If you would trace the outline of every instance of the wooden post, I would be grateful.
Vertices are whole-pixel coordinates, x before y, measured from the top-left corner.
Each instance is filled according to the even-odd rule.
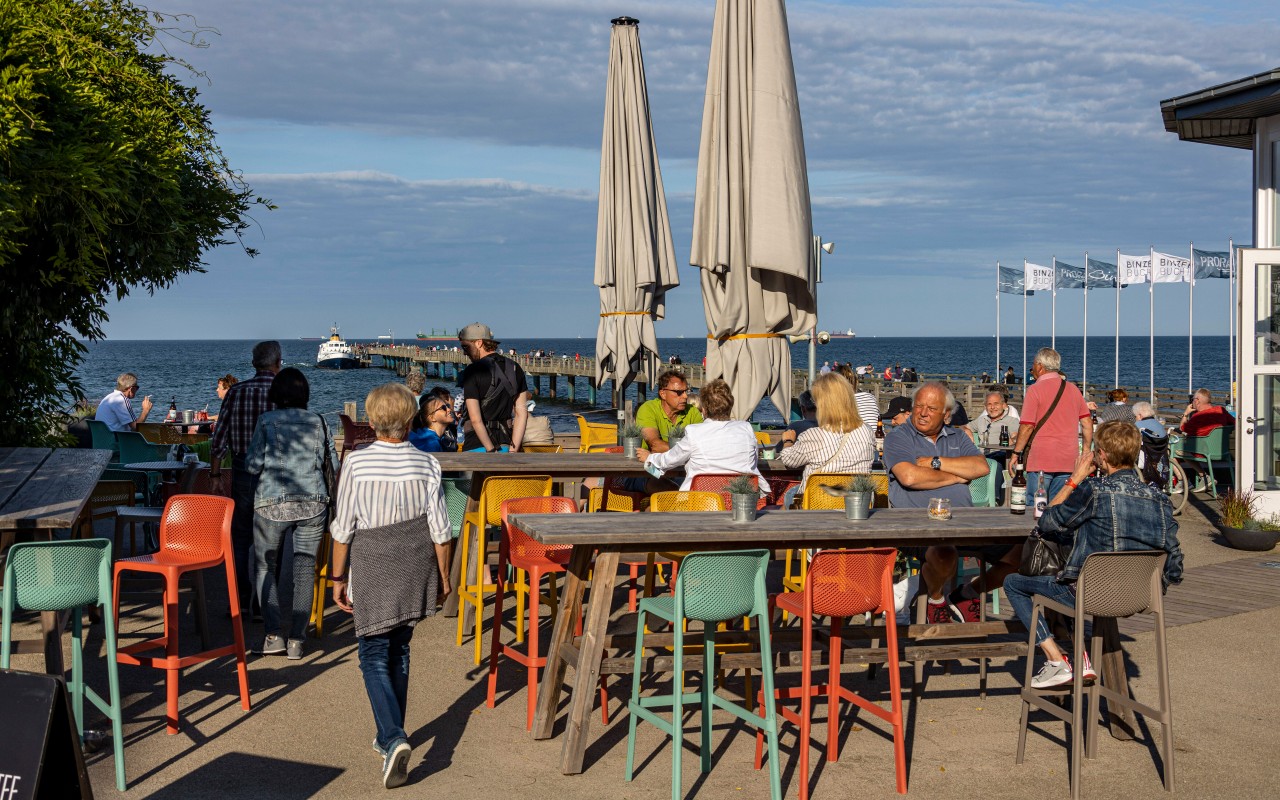
[[[548,397],[554,400],[557,396],[557,384],[559,376],[557,373],[551,373],[548,377]]]
[[[357,414],[358,404],[354,401],[345,401],[343,404],[343,413],[354,421],[357,419]]]
[[[568,399],[571,405],[576,401],[576,377],[570,376],[567,382]]]

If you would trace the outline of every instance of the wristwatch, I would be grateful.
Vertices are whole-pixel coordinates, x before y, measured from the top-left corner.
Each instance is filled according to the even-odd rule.
[[[931,461],[931,465],[932,469],[936,470],[940,470],[941,466],[941,461],[940,457],[935,456]]]

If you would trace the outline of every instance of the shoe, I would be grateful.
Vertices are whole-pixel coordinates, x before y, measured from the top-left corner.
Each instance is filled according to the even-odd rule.
[[[1081,672],[1084,685],[1092,685],[1097,679],[1097,674],[1092,666],[1087,652],[1082,653],[1082,667]]]
[[[931,599],[926,601],[926,623],[931,625],[949,623],[953,622],[951,610],[946,602],[934,603]]]
[[[981,607],[982,603],[980,597],[966,598],[961,595],[961,589],[956,589],[948,598],[947,605],[956,622],[972,623],[981,621]]]
[[[375,753],[381,758],[385,758],[387,753],[379,746],[377,740],[376,735],[372,741],[372,748]]]
[[[1073,682],[1073,673],[1069,662],[1065,659],[1055,664],[1047,661],[1040,671],[1031,679],[1031,689],[1047,689],[1066,685]]]
[[[286,644],[284,639],[278,635],[267,635],[264,639],[262,646],[257,652],[261,655],[278,655],[286,652]]]
[[[288,660],[300,660],[303,655],[303,639],[287,639],[286,654]]]
[[[409,760],[411,755],[411,748],[407,741],[400,739],[393,744],[384,758],[383,773],[384,788],[389,789],[401,786],[407,781]]]

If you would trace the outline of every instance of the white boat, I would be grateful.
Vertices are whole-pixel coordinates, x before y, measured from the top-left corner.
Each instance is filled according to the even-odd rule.
[[[350,345],[343,341],[339,334],[339,329],[336,323],[330,329],[331,333],[329,339],[320,345],[317,356],[316,367],[323,369],[354,369],[360,367],[360,361],[355,357]]]

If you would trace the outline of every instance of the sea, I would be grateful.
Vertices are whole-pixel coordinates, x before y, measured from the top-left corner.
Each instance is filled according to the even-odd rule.
[[[161,416],[173,402],[178,409],[217,411],[216,380],[227,373],[250,378],[252,340],[106,340],[86,343],[87,353],[78,371],[86,398],[94,402],[113,390],[116,377],[124,371],[137,374],[142,394],[151,396]],[[886,364],[912,366],[921,374],[948,374],[959,378],[978,375],[985,370],[994,376],[1013,366],[1016,373],[1023,374],[1023,341],[1021,337],[1001,337],[998,362],[996,337],[919,338],[907,337],[872,337],[834,340],[817,348],[817,367],[826,362],[872,364],[879,373]],[[1220,392],[1230,388],[1228,336],[1197,336],[1191,341],[1194,356],[1192,380],[1188,381],[1188,337],[1161,336],[1154,339],[1154,365],[1157,388],[1204,387]],[[302,370],[311,384],[311,408],[334,420],[346,401],[361,401],[374,386],[397,379],[391,371],[377,368],[337,371],[314,368],[319,340],[280,339],[285,364]],[[1074,381],[1086,377],[1090,386],[1109,386],[1116,382],[1115,337],[1088,337],[1088,375],[1084,376],[1084,349],[1082,337],[1061,337],[1054,344],[1062,356],[1064,370]],[[575,390],[580,402],[572,406],[564,399],[537,398],[535,413],[549,417],[556,432],[577,432],[574,414],[595,411],[607,417],[610,391],[598,391],[596,408],[587,407],[588,385],[581,377]],[[1118,386],[1147,386],[1149,373],[1149,339],[1144,336],[1120,336]],[[539,350],[557,354],[594,356],[595,339],[504,339],[501,347],[523,353]],[[705,354],[705,340],[697,338],[659,338],[661,359],[676,355],[687,364],[700,364]],[[779,423],[782,417],[769,401],[763,399],[753,418],[760,423]],[[808,368],[808,344],[800,343],[791,346],[793,369]],[[1026,366],[1039,348],[1050,346],[1050,337],[1027,337]]]

